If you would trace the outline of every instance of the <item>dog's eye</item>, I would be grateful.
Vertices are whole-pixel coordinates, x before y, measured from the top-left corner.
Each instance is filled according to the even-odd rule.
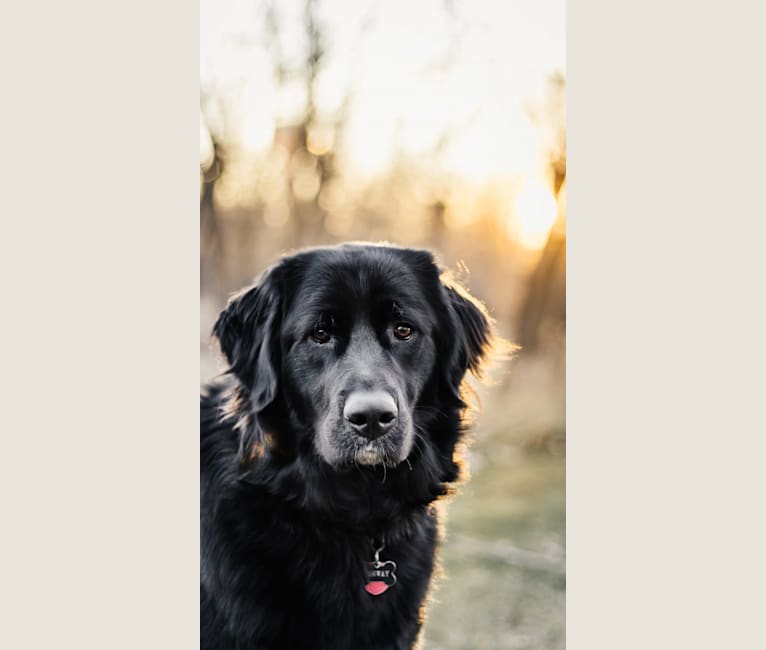
[[[403,340],[407,340],[412,337],[413,329],[409,324],[405,323],[398,323],[394,329],[394,334],[398,339]]]
[[[330,332],[322,327],[317,326],[312,333],[311,338],[316,342],[322,344],[329,342],[331,338]]]

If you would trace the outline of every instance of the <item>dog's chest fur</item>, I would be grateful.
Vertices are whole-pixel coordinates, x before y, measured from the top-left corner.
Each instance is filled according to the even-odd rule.
[[[421,610],[432,574],[437,540],[437,519],[434,507],[416,507],[369,533],[357,525],[351,527],[290,505],[283,496],[271,494],[268,487],[240,482],[236,477],[236,431],[219,419],[214,426],[204,426],[201,453],[201,650],[316,650],[411,649],[422,622]],[[396,561],[396,584],[377,597],[366,592],[368,564],[373,560],[375,538],[384,534],[385,546],[379,559]],[[218,405],[206,400],[204,414],[218,413]]]
[[[211,504],[203,516],[215,518],[216,525],[204,525],[202,543],[203,572],[202,589],[202,616],[208,623],[209,641],[203,639],[202,648],[255,649],[300,649],[411,648],[420,627],[420,608],[425,598],[433,567],[436,538],[436,522],[433,510],[424,511],[409,521],[406,535],[396,534],[381,553],[381,559],[396,561],[397,583],[380,595],[374,596],[366,592],[368,564],[373,558],[373,544],[369,537],[360,532],[344,531],[331,524],[305,523],[263,503],[246,505],[235,498],[228,503]]]

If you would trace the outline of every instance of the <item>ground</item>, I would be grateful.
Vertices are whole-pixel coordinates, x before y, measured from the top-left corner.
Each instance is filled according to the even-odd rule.
[[[484,416],[479,422],[468,454],[471,476],[447,507],[446,537],[440,556],[444,573],[433,592],[425,629],[423,650],[562,650],[565,646],[565,514],[564,391],[563,368],[541,360],[526,362],[522,359],[508,380],[498,387],[481,389]]]

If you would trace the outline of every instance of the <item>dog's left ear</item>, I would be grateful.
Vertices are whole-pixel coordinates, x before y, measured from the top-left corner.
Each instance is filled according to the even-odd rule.
[[[268,269],[255,285],[233,296],[214,325],[213,334],[217,338],[234,374],[251,393],[253,407],[256,412],[261,411],[275,399],[278,389],[278,370],[276,328],[280,308],[279,293],[273,271]]]
[[[457,381],[461,381],[465,373],[470,370],[474,375],[479,375],[482,361],[488,352],[491,346],[492,335],[489,317],[483,305],[457,284],[445,283],[444,288],[456,328],[456,338],[455,342],[456,354],[454,370],[459,374]]]

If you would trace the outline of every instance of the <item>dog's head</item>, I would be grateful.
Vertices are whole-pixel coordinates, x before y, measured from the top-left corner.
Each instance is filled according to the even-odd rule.
[[[490,343],[489,321],[485,309],[456,284],[446,283],[429,252],[394,247],[354,244],[305,251],[285,258],[263,274],[257,284],[232,298],[213,329],[238,381],[241,395],[239,408],[247,412],[252,424],[244,434],[242,452],[248,458],[256,447],[270,446],[276,452],[319,456],[331,468],[372,465],[398,466],[417,450],[419,437],[426,444],[434,443],[450,458],[457,432],[443,445],[429,438],[440,434],[430,426],[464,407],[460,390],[466,371],[477,371]]]

